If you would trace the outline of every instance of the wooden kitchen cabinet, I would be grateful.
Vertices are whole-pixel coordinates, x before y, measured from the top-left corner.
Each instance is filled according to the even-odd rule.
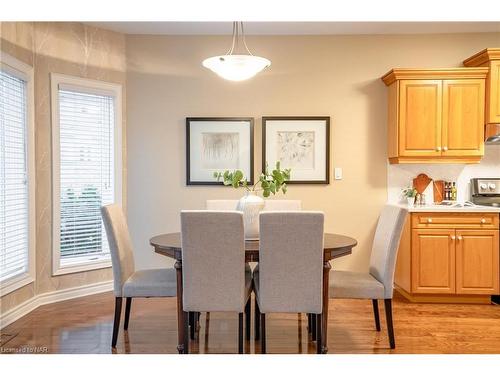
[[[405,224],[399,247],[395,273],[395,284],[398,291],[411,301],[426,302],[462,302],[489,303],[491,295],[500,294],[499,213],[429,213],[419,212],[409,214]]]
[[[499,242],[498,230],[456,230],[456,291],[460,294],[498,294],[499,288],[499,250],[498,246]]]
[[[450,294],[455,293],[455,253],[454,244],[452,237],[456,232],[452,229],[448,230],[440,229],[413,229],[411,250],[412,248],[412,287],[411,291],[414,293]]]
[[[463,62],[464,66],[471,67],[486,67],[489,71],[486,81],[485,112],[485,122],[486,126],[485,131],[485,138],[492,136],[496,134],[500,134],[500,48],[487,48],[470,57]]]
[[[456,68],[454,69],[394,69],[387,73],[382,79],[389,88],[388,105],[388,155],[390,163],[478,163],[484,154],[484,123],[485,81],[488,68]]]

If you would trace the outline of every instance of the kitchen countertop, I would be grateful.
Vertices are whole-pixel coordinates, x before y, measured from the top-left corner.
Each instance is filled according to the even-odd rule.
[[[395,204],[408,209],[408,212],[446,212],[469,213],[479,213],[483,212],[490,213],[500,213],[500,207],[486,206],[481,206],[477,205],[473,206],[469,206],[455,207],[451,206],[435,205],[415,206],[411,208],[404,204]]]

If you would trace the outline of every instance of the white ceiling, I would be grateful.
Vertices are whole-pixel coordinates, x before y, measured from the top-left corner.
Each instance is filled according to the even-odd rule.
[[[451,33],[496,32],[500,32],[500,22],[244,22],[245,34],[250,35],[316,35],[349,34],[416,34]],[[232,33],[232,22],[87,22],[91,25],[127,34],[181,35],[223,35]]]

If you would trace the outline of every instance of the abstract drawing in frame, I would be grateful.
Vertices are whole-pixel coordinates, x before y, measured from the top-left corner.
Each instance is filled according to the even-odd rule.
[[[187,152],[186,185],[221,185],[223,182],[216,182],[212,173],[227,170],[242,170],[249,183],[253,185],[253,118],[223,118],[214,118],[188,117],[186,121],[186,148]]]
[[[283,168],[291,168],[291,177],[289,183],[294,184],[329,184],[329,137],[330,117],[316,116],[312,117],[262,117],[262,124],[263,129],[262,138],[262,169],[266,169],[266,164],[272,169],[278,160]]]

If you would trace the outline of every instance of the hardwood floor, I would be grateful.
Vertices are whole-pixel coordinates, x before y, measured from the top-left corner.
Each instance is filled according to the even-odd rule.
[[[500,353],[500,305],[452,305],[407,303],[402,297],[395,295],[393,308],[396,349],[390,351],[382,303],[380,304],[381,332],[375,330],[371,300],[331,300],[329,314],[329,353]],[[112,293],[104,293],[40,307],[2,330],[2,334],[9,340],[2,343],[0,354],[19,349],[36,348],[39,352],[58,353],[112,353],[110,345],[112,330],[114,299]],[[129,330],[126,334],[121,323],[116,353],[176,353],[177,335],[176,302],[174,298],[156,299],[133,299]],[[307,322],[305,315],[291,314],[269,314],[266,320],[268,353],[315,353],[315,344],[309,341],[306,328]],[[237,353],[238,314],[223,313],[201,314],[198,341],[191,341],[190,353]],[[259,342],[253,340],[253,321],[252,317],[252,340],[245,342],[245,353],[260,353]]]

